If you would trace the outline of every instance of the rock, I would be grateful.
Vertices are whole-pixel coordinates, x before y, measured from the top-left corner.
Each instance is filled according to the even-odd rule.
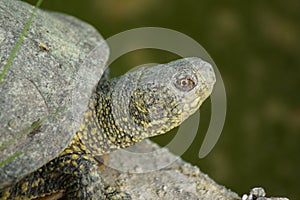
[[[261,187],[256,187],[251,189],[249,195],[248,194],[244,194],[242,197],[242,200],[289,200],[288,198],[282,197],[266,197],[266,193],[264,189]]]
[[[149,140],[145,140],[135,146],[124,150],[119,150],[111,153],[108,165],[103,171],[104,177],[110,184],[120,186],[121,189],[132,195],[133,199],[202,199],[229,200],[240,199],[240,197],[235,193],[218,184],[205,174],[199,170],[199,168],[184,161],[179,157],[174,155],[164,148],[160,147]]]

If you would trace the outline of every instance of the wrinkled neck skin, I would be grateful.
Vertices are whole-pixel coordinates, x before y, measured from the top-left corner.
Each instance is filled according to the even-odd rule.
[[[81,140],[84,145],[92,154],[96,155],[100,155],[108,153],[112,151],[120,148],[124,148],[132,145],[139,140],[134,138],[127,134],[123,130],[119,128],[118,123],[122,121],[118,120],[115,120],[112,114],[112,107],[111,92],[113,85],[110,80],[101,80],[98,85],[90,100],[88,111],[86,112],[81,130],[79,132]]]
[[[166,99],[165,95],[169,92],[162,86],[153,88],[152,84],[137,87],[134,83],[138,81],[132,80],[140,76],[124,76],[99,83],[95,92],[94,92],[88,112],[92,114],[91,120],[93,121],[91,125],[85,125],[86,131],[85,137],[81,137],[85,146],[95,155],[99,155],[107,153],[119,148],[125,148],[131,146],[145,138],[157,135],[162,134],[177,126],[181,123],[180,114],[180,109],[177,108],[176,100],[177,99],[170,94]],[[88,123],[91,123],[89,119],[84,121]]]

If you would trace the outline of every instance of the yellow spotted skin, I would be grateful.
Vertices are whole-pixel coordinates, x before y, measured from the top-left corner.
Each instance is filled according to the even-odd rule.
[[[96,200],[101,199],[131,199],[129,194],[122,192],[115,188],[106,185],[101,177],[101,173],[95,158],[100,155],[106,154],[116,149],[131,146],[145,138],[165,133],[178,125],[197,110],[205,99],[210,95],[215,81],[215,75],[210,65],[198,58],[188,58],[175,61],[167,64],[133,70],[120,77],[109,80],[101,79],[90,99],[89,105],[82,122],[72,140],[61,153],[47,163],[18,181],[9,187],[0,189],[0,198],[4,200],[25,199],[35,199],[62,192],[62,199]]]
[[[112,198],[121,199],[130,199],[129,195],[114,189],[113,192],[108,193],[105,184],[102,179],[98,164],[94,159],[91,153],[83,146],[78,133],[77,133],[71,143],[59,156],[40,168],[34,172],[28,175],[12,186],[5,189],[1,194],[1,199],[4,200],[9,199],[13,200],[18,199],[22,200],[29,199],[34,199],[61,192],[63,193],[63,199],[108,199]]]

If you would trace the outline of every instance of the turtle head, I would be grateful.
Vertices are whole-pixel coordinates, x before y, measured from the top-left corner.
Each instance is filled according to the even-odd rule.
[[[211,94],[215,80],[215,75],[212,66],[199,58],[193,57],[177,60],[169,63],[148,67],[143,67],[130,71],[124,75],[116,79],[111,95],[112,105],[112,112],[114,119],[118,121],[118,126],[124,131],[137,141],[147,137],[162,134],[179,125],[192,114],[197,111],[205,99]]]

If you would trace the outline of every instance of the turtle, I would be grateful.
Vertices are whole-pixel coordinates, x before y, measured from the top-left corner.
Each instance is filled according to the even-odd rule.
[[[93,27],[67,15],[46,12],[38,10],[36,17],[15,61],[8,71],[1,84],[0,93],[0,115],[1,129],[0,144],[1,150],[0,161],[0,199],[33,199],[45,197],[49,195],[60,193],[63,199],[131,199],[130,194],[113,187],[107,185],[103,179],[98,164],[98,157],[118,149],[131,146],[147,138],[165,133],[178,126],[191,115],[198,110],[200,106],[210,95],[216,80],[215,74],[211,64],[197,57],[187,57],[166,63],[153,66],[146,66],[134,69],[118,77],[108,78],[109,70],[106,70],[109,53],[108,47],[105,41]],[[11,40],[16,39],[19,27],[11,24],[17,24],[33,7],[23,2],[5,0],[0,6],[0,12],[14,7],[14,20],[5,20],[10,13],[1,13],[0,21],[4,28],[0,31],[0,37],[3,31],[6,39],[0,40],[2,49],[12,45]],[[65,43],[76,43],[70,51],[56,47],[61,46]],[[51,37],[45,37],[50,31]],[[61,35],[67,35],[66,40]],[[1,54],[6,51],[0,49]],[[5,59],[5,54],[0,56]]]

